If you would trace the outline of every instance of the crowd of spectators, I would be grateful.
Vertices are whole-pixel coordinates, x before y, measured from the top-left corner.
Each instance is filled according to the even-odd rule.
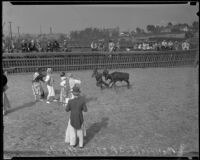
[[[106,51],[110,52],[123,51],[158,51],[175,50],[187,50],[191,49],[191,47],[190,43],[186,40],[181,42],[175,41],[168,41],[164,40],[159,42],[152,41],[149,41],[134,43],[132,46],[128,47],[121,46],[119,41],[115,42],[113,40],[109,40],[108,44],[106,46],[105,43],[99,42],[101,43],[96,42],[92,42],[91,45],[91,50],[94,51]]]
[[[149,50],[161,51],[168,50],[189,50],[190,48],[190,43],[186,40],[181,42],[175,41],[170,41],[172,40],[168,41],[165,40],[158,42],[150,42],[146,41],[148,42],[135,43],[133,47],[133,50],[144,50],[142,51]]]
[[[57,40],[50,41],[50,40],[44,43],[45,42],[40,42],[40,40],[33,40],[29,41],[24,39],[21,42],[15,43],[12,41],[11,41],[10,45],[6,45],[4,41],[2,43],[3,52],[9,53],[18,52],[23,52],[21,53],[30,52],[62,52],[62,51],[66,52],[70,51],[70,49],[66,40],[63,40],[65,41],[59,43]]]
[[[156,51],[177,50],[187,50],[191,49],[191,44],[186,40],[181,42],[169,40],[169,41],[164,40],[162,41],[146,41],[134,43],[131,45],[133,46],[125,47],[121,45],[119,40],[115,41],[114,40],[110,40],[106,42],[103,40],[99,40],[97,41],[92,41],[90,47],[92,52],[93,51],[105,51],[111,52],[122,51]],[[63,42],[59,42],[55,40],[51,41],[50,40],[44,43],[40,42],[40,40],[33,40],[29,41],[25,40],[22,40],[17,46],[16,43],[11,42],[11,45],[7,46],[5,45],[4,40],[2,45],[3,51],[4,52],[10,53],[15,52],[23,52],[21,53],[30,52],[68,52],[72,51],[72,49],[69,45],[67,40],[63,40]]]
[[[91,46],[91,50],[94,51],[105,51],[112,52],[119,51],[120,49],[120,43],[119,41],[115,42],[113,40],[109,40],[107,44],[104,40],[100,40],[96,42],[94,41],[92,41]]]

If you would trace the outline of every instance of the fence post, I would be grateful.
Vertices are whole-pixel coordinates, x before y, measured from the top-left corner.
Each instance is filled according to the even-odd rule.
[[[198,48],[197,47],[195,58],[194,67],[197,67],[199,64],[199,45]]]

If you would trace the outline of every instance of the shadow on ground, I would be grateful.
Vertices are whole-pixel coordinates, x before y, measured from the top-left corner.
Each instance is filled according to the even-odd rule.
[[[8,109],[8,113],[11,113],[21,109],[33,106],[36,102],[34,101],[35,102],[31,102],[25,103],[21,106],[16,107],[9,110]]]
[[[89,144],[89,141],[93,139],[96,134],[103,128],[106,128],[108,124],[108,120],[110,120],[106,117],[102,118],[101,122],[97,122],[92,124],[87,130],[87,134],[85,140],[85,146],[88,142]]]
[[[98,97],[88,97],[85,95],[83,95],[84,100],[85,98],[86,103],[90,102],[91,101],[97,101],[98,99]]]

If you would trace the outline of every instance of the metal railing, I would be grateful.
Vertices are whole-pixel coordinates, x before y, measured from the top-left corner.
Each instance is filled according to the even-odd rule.
[[[46,70],[46,68],[51,67],[55,71],[81,70],[86,70],[96,68],[102,69],[106,68],[110,69],[119,68],[136,68],[159,67],[168,67],[189,66],[193,66],[196,61],[197,54],[199,54],[199,50],[190,50],[186,51],[145,51],[123,52],[116,52],[112,53],[104,52],[78,52],[72,53],[74,52],[66,53],[16,53],[4,54],[2,58],[3,58],[2,65],[5,70],[10,69],[9,73],[34,72],[36,68],[40,67],[42,70]]]

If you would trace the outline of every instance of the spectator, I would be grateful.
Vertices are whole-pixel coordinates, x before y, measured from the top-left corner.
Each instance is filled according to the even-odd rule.
[[[179,50],[179,45],[178,41],[175,41],[174,46],[175,50]]]
[[[10,110],[10,105],[9,101],[7,97],[6,91],[8,88],[7,84],[8,80],[7,77],[7,73],[6,70],[2,76],[3,86],[3,115],[6,115],[8,111],[9,108]]]
[[[161,44],[161,48],[162,50],[166,50],[167,48],[167,43],[164,39]]]
[[[21,44],[22,52],[27,52],[28,50],[28,46],[26,41],[24,40],[23,39]]]
[[[4,41],[2,41],[2,51],[4,54],[6,46]]]
[[[36,50],[39,52],[43,51],[42,50],[41,45],[39,40],[36,40]]]
[[[134,51],[135,50],[138,50],[138,44],[136,42],[133,46]]]
[[[141,42],[138,46],[138,49],[141,50],[142,50],[142,46]]]
[[[69,73],[68,78],[69,76],[68,80],[69,78],[69,84],[70,92],[72,92],[73,87],[76,85],[80,85],[81,83],[81,81],[75,78],[74,78],[73,74]],[[70,93],[69,98],[73,98],[73,94],[71,94]],[[66,101],[66,103],[67,103],[67,102]]]
[[[109,47],[109,52],[113,52],[115,45],[113,41],[111,40],[109,40],[108,49]]]
[[[142,45],[142,49],[145,50],[147,49],[147,47],[146,43],[143,43]]]
[[[87,112],[87,108],[86,103],[84,98],[80,96],[80,88],[79,88],[76,86],[74,86],[72,92],[74,98],[68,101],[70,102],[67,105],[66,110],[67,112],[71,111],[70,116],[68,123],[67,130],[66,128],[65,142],[71,144],[69,145],[75,147],[77,142],[77,136],[79,140],[79,147],[82,148],[84,147],[84,136],[86,136],[86,132],[84,122],[83,113],[81,112]]]
[[[53,51],[58,52],[59,50],[59,43],[55,40],[53,43]]]
[[[105,40],[99,40],[98,49],[100,51],[104,51],[105,50],[104,41]]]
[[[149,43],[146,43],[146,50],[150,50],[150,46]]]
[[[189,46],[190,47],[188,42],[186,41],[185,40],[182,44],[182,50],[189,50]]]
[[[172,50],[173,48],[173,43],[174,42],[170,41],[169,40],[168,45],[169,50]]]
[[[48,52],[52,52],[52,44],[49,40],[47,43],[47,47],[46,51]]]
[[[33,46],[34,46],[33,41],[32,39],[30,42],[29,40],[28,47],[28,51],[31,52],[32,52]]]
[[[63,51],[66,52],[68,51],[68,45],[66,40],[64,40],[63,45]]]
[[[93,41],[91,44],[91,50],[93,51],[97,51],[97,47],[98,49],[97,43]]]

